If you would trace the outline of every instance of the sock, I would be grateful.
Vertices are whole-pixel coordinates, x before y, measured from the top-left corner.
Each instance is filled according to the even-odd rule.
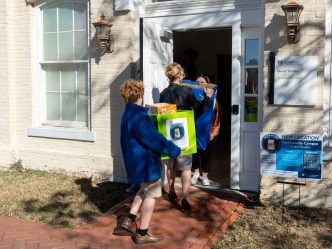
[[[148,229],[138,229],[137,233],[138,231],[138,235],[139,233],[142,237],[143,236],[147,235]]]
[[[136,215],[129,213],[127,217],[133,222],[135,222],[136,218]]]

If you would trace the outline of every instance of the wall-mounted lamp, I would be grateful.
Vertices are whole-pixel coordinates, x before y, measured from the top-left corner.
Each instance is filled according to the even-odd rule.
[[[34,3],[35,4],[37,0],[25,0],[27,6],[28,5],[32,5],[30,6],[34,7]]]
[[[105,17],[103,12],[99,21],[93,23],[96,29],[97,39],[98,39],[100,48],[103,50],[103,54],[106,52],[110,53],[114,51],[114,37],[112,33],[111,32],[111,28],[113,24],[105,19]]]
[[[303,5],[299,5],[296,1],[297,0],[292,0],[286,5],[282,5],[281,7],[285,13],[287,22],[288,32],[288,39],[290,43],[296,43],[299,41],[299,37],[300,25],[299,19],[301,12],[303,9]]]

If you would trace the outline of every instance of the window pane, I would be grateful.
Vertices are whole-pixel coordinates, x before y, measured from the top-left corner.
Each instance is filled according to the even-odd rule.
[[[67,32],[63,33],[60,33],[59,36],[59,60],[73,60],[73,32]]]
[[[58,59],[57,54],[57,37],[56,33],[45,33],[44,36],[44,40],[43,44],[44,48],[44,60],[49,61],[53,61]]]
[[[46,32],[56,32],[57,30],[57,12],[56,8],[52,7],[48,8],[45,8],[43,11],[43,31]]]
[[[72,3],[62,3],[64,4],[60,4],[58,8],[59,14],[59,31],[72,31],[73,29],[73,16]]]
[[[248,65],[258,65],[259,44],[259,40],[257,39],[249,39],[245,40],[245,64]]]
[[[62,91],[66,91],[75,92],[76,90],[76,65],[72,65],[68,64],[70,65],[62,65],[61,68],[61,77]]]
[[[87,94],[78,94],[78,99],[77,112],[77,121],[82,122],[83,122],[87,123],[88,111],[88,99]]]
[[[46,72],[46,91],[60,91],[60,70],[58,65],[46,65],[45,64],[44,69]]]
[[[76,94],[74,93],[62,93],[62,120],[71,121],[76,121]]]
[[[258,98],[256,97],[245,97],[245,122],[257,122],[258,104]]]
[[[86,64],[82,64],[78,67],[77,74],[77,89],[78,93],[87,93],[88,91],[88,65]]]
[[[257,94],[258,92],[258,69],[256,68],[247,68],[246,71],[246,76],[245,89],[245,93],[248,94]]]
[[[87,35],[85,31],[76,31],[75,33],[74,31],[75,46],[75,59],[80,60],[85,60],[88,58],[87,53],[88,49],[87,48]]]
[[[87,20],[86,5],[84,4],[74,3],[74,22],[75,24],[74,29],[77,30],[81,30],[81,29],[85,30],[87,26]]]
[[[47,93],[47,120],[60,120],[60,94],[58,93]]]

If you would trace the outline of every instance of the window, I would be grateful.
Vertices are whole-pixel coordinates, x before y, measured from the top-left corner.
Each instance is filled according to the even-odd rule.
[[[42,79],[43,112],[42,123],[44,125],[66,127],[89,127],[89,80],[88,73],[89,69],[87,17],[87,2],[67,1],[45,6],[41,8],[41,26],[42,50],[40,64]]]

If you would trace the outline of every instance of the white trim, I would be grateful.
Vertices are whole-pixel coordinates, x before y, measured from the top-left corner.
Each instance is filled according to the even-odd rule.
[[[179,0],[175,1],[171,1],[151,3],[145,6],[145,14],[148,16],[168,15],[166,16],[176,15],[193,14],[211,12],[231,11],[236,10],[236,11],[243,10],[256,9],[260,8],[261,0],[199,0]]]
[[[90,49],[86,49],[88,54],[88,59],[84,60],[59,61],[43,61],[43,44],[44,46],[43,37],[43,7],[51,6],[57,4],[68,2],[64,0],[54,0],[49,2],[44,2],[38,6],[38,10],[37,21],[36,25],[38,28],[38,32],[36,36],[38,39],[38,44],[36,47],[36,51],[38,54],[36,64],[36,75],[39,75],[37,85],[38,96],[36,108],[36,120],[33,121],[34,126],[38,127],[43,125],[47,122],[46,107],[46,87],[44,79],[45,79],[45,72],[42,68],[43,65],[49,65],[56,64],[54,65],[67,64],[87,64],[87,98],[88,98],[87,105],[88,111],[87,118],[87,122],[77,122],[77,124],[73,124],[73,122],[61,121],[49,122],[49,125],[56,127],[62,122],[61,126],[69,128],[76,128],[80,129],[83,125],[83,127],[91,130],[91,74],[90,72],[91,68]],[[73,11],[74,13],[74,8],[73,4],[78,3],[86,6],[86,19],[87,47],[89,48],[91,36],[90,31],[90,26],[91,22],[89,16],[90,10],[90,6],[89,1],[81,0],[83,1],[73,0],[68,1],[72,4]],[[74,16],[72,12],[73,24],[74,26]],[[59,28],[57,27],[57,33],[59,33]],[[59,56],[59,50],[56,55]],[[59,49],[58,43],[56,48]],[[73,29],[74,32],[78,30]],[[57,42],[59,42],[57,36]],[[58,12],[57,17],[58,19]],[[75,53],[75,47],[74,50]]]
[[[48,127],[50,128],[40,127],[38,128],[28,128],[27,131],[27,135],[30,137],[41,137],[48,138],[61,139],[74,140],[85,141],[94,142],[96,139],[96,135],[95,133],[88,130],[77,130],[60,128]]]
[[[240,63],[241,57],[241,21],[240,17],[234,17],[235,22],[232,26],[232,88],[232,105],[239,105],[239,111],[237,115],[231,114],[231,159],[230,182],[230,188],[236,189],[240,189],[240,169],[241,165],[240,148],[240,129],[242,108],[240,95],[241,91],[241,61]]]
[[[323,141],[323,152],[324,160],[332,160],[332,127],[331,123],[332,121],[331,117],[332,109],[331,111],[332,105],[332,71],[331,73],[332,63],[331,59],[332,53],[332,41],[331,37],[332,33],[332,16],[331,18],[332,12],[332,0],[326,0],[326,13],[325,36],[325,61],[324,76],[325,80],[324,93],[324,120],[325,126],[324,124]]]

